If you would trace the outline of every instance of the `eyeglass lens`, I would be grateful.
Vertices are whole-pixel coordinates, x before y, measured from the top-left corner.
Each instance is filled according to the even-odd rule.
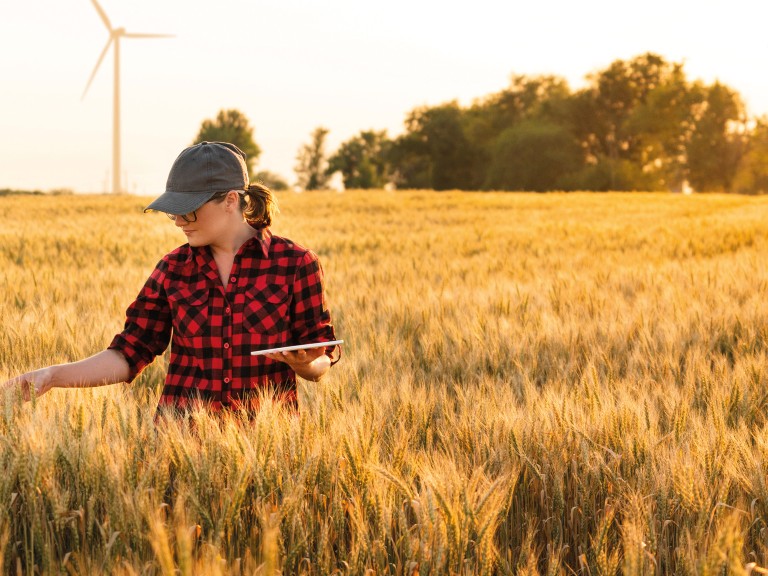
[[[170,219],[174,221],[180,216],[185,222],[190,223],[196,221],[196,211],[195,211],[184,214],[178,215],[167,213],[166,212],[166,216]]]

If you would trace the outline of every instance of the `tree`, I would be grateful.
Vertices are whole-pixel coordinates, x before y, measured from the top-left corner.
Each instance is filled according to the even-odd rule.
[[[389,181],[388,156],[391,143],[387,136],[386,131],[378,131],[369,130],[362,132],[358,135],[341,144],[338,150],[329,160],[328,173],[332,174],[339,170],[342,174],[345,188],[349,189],[356,188],[360,189],[381,188]]]
[[[435,107],[420,107],[411,112],[406,120],[406,134],[397,139],[393,145],[392,159],[396,182],[398,186],[411,188],[420,187],[432,188],[436,190],[457,189],[470,189],[472,185],[472,166],[474,154],[471,144],[465,135],[463,122],[465,118],[463,111],[455,101]]]
[[[705,99],[696,118],[694,131],[687,149],[690,182],[694,189],[701,191],[713,191],[730,192],[740,161],[746,150],[747,143],[746,134],[746,122],[743,104],[737,93],[725,86],[717,82],[708,88]]]
[[[387,177],[400,188],[544,190],[548,189],[629,190],[681,190],[688,183],[701,190],[763,189],[760,166],[762,139],[750,134],[740,99],[735,92],[719,84],[711,86],[687,80],[681,63],[668,62],[658,54],[646,53],[628,60],[616,60],[606,68],[588,76],[588,86],[572,94],[565,80],[556,76],[512,76],[509,88],[475,101],[470,107],[461,107],[456,101],[413,109],[406,117],[404,133],[379,151],[373,131],[364,132],[342,145],[331,160],[330,170],[340,170],[348,187],[376,186]],[[746,168],[737,172],[743,157]]]
[[[680,142],[686,139],[674,131],[689,130],[692,122],[684,123],[690,112],[690,103],[680,92],[686,85],[681,65],[666,62],[662,57],[648,52],[629,61],[617,60],[604,70],[589,76],[590,85],[576,94],[569,103],[571,120],[574,132],[584,148],[589,166],[585,172],[608,176],[608,189],[636,189],[659,185],[659,168],[664,167],[664,173],[675,172],[674,168],[668,170],[665,165],[671,157],[684,161],[680,153]],[[659,134],[665,142],[675,142],[670,150],[659,145],[653,134]],[[671,110],[664,110],[663,106],[677,101],[681,102]],[[634,174],[641,178],[636,181],[626,180]]]
[[[262,151],[253,139],[253,130],[246,116],[238,110],[234,109],[225,110],[221,109],[215,119],[206,119],[202,123],[194,144],[206,141],[212,142],[217,141],[233,143],[247,155],[246,163],[248,168],[249,178],[253,179],[253,170]]]
[[[643,103],[637,106],[628,120],[629,130],[637,135],[640,150],[637,162],[641,170],[649,181],[650,189],[680,191],[688,179],[687,150],[695,129],[696,112],[705,96],[705,89],[700,82],[691,84],[686,81],[681,67],[675,67],[669,78],[651,91]]]
[[[398,188],[413,189],[427,189],[432,188],[432,181],[431,162],[426,143],[419,134],[407,132],[395,140],[390,148],[389,157],[393,181]]]
[[[486,188],[490,186],[489,171],[497,171],[492,165],[498,157],[498,140],[502,134],[524,122],[533,122],[560,126],[564,131],[571,132],[567,105],[570,97],[570,90],[566,81],[560,77],[548,75],[538,76],[513,75],[508,88],[478,100],[466,111],[464,120],[465,132],[473,151],[473,175],[471,184],[473,188]],[[490,187],[498,187],[498,183]]]
[[[552,122],[528,120],[507,129],[496,139],[491,162],[484,188],[488,189],[507,190],[542,191],[568,188],[568,178],[582,167],[581,150],[578,143],[565,128]]]
[[[288,184],[282,176],[273,172],[264,170],[259,172],[255,176],[254,181],[259,182],[274,191],[284,190],[288,188]]]
[[[747,150],[740,164],[734,180],[733,188],[734,192],[749,194],[768,194],[768,117],[763,117],[758,119],[754,128],[749,135]]]
[[[548,159],[541,162],[547,165],[561,152],[561,159],[568,157],[567,165],[557,166],[554,172],[540,177],[554,183],[563,174],[573,170],[573,160],[581,157],[581,152],[575,148],[578,144],[572,133],[568,106],[570,91],[565,80],[555,76],[534,76],[514,75],[508,88],[477,101],[470,108],[462,108],[455,101],[433,107],[415,108],[406,119],[406,132],[394,141],[389,155],[395,182],[399,187],[444,189],[519,188],[530,179],[513,175],[510,167],[504,165],[510,146],[515,146],[508,141],[500,145],[499,140],[504,133],[506,140],[516,137],[508,132],[525,123],[527,127],[520,129],[526,136],[537,140],[552,138],[566,147],[562,151],[542,150]],[[547,127],[548,133],[533,134],[535,126]],[[517,150],[522,156],[526,151]]]
[[[311,141],[302,145],[299,150],[296,158],[297,162],[294,169],[298,179],[299,186],[305,190],[316,190],[325,188],[331,176],[327,172],[327,162],[325,148],[327,135],[330,131],[323,127],[317,127],[311,134]]]

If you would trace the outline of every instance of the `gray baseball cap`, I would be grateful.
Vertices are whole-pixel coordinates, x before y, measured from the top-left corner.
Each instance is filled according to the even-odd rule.
[[[233,144],[224,142],[201,142],[182,151],[173,163],[167,180],[166,191],[146,207],[144,211],[155,210],[172,214],[185,214],[198,209],[209,200],[215,193],[230,190],[246,190],[249,186],[249,179],[245,153]]]

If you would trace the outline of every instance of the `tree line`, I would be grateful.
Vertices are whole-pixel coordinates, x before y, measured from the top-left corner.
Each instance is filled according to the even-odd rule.
[[[340,171],[346,188],[396,188],[530,191],[569,190],[619,191],[654,190],[752,193],[768,193],[768,117],[750,118],[738,92],[719,82],[708,84],[687,79],[681,63],[670,62],[650,52],[628,60],[616,60],[606,68],[589,75],[584,89],[571,90],[565,79],[553,75],[539,76],[514,75],[507,88],[462,107],[456,100],[435,106],[420,106],[407,113],[404,133],[391,139],[385,130],[364,130],[343,143],[330,156],[326,152],[327,128],[317,127],[297,154],[296,173],[300,187],[310,190],[325,187],[332,174]],[[286,184],[277,175],[261,173],[255,176],[279,188]],[[202,129],[197,140],[214,139]],[[238,133],[229,132],[228,139],[237,143]]]

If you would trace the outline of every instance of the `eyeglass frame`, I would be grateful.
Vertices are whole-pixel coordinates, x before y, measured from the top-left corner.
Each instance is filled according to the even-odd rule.
[[[189,212],[185,214],[177,214],[179,215],[168,213],[164,213],[169,219],[175,222],[178,217],[180,217],[187,223],[197,222],[196,209],[195,211]]]
[[[196,210],[183,214],[173,214],[165,212],[164,213],[168,218],[175,222],[178,217],[180,217],[187,223],[192,223],[197,221],[196,211],[202,207],[202,205],[196,209]],[[231,191],[236,191],[240,194],[240,190],[226,190],[214,193],[203,205],[204,205],[216,199],[222,199]]]

